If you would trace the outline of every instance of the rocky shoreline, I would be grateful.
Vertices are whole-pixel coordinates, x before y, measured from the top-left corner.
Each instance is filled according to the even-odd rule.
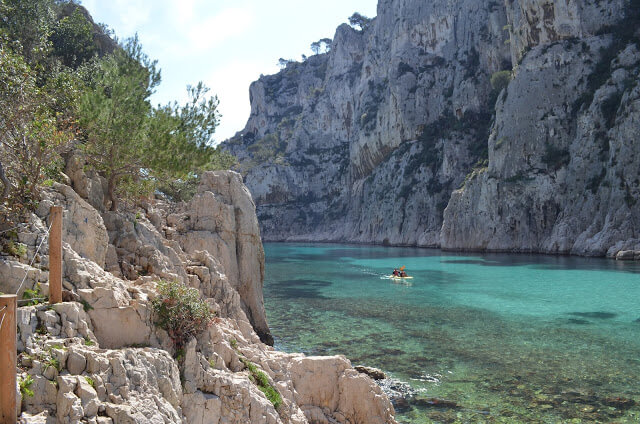
[[[16,231],[16,242],[26,245],[24,257],[2,256],[0,260],[0,292],[15,292],[26,271],[26,284],[18,295],[39,285],[42,295],[47,295],[48,251],[44,248],[35,259],[33,269],[27,265],[47,231],[49,205],[64,206],[63,245],[63,283],[68,303],[20,307],[18,313],[19,379],[23,395],[19,403],[21,422],[143,423],[161,422],[212,423],[395,423],[393,406],[380,387],[369,377],[355,370],[344,356],[316,357],[278,352],[264,342],[272,341],[265,316],[262,295],[264,256],[253,202],[238,173],[221,171],[203,174],[197,193],[189,203],[177,204],[159,199],[146,203],[142,209],[117,214],[102,209],[103,183],[99,177],[85,173],[78,157],[68,161],[69,180],[47,189],[36,213]],[[216,313],[214,323],[199,337],[190,341],[183,351],[177,353],[166,332],[155,325],[151,301],[157,296],[156,282],[160,280],[178,281],[196,289]],[[283,402],[276,407],[251,379],[251,368],[264,373],[269,384],[280,394]]]

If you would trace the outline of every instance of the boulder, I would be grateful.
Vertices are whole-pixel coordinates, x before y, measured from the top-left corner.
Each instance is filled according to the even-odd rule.
[[[382,380],[387,378],[386,374],[381,370],[377,368],[359,365],[354,367],[355,370],[370,377],[374,380]]]

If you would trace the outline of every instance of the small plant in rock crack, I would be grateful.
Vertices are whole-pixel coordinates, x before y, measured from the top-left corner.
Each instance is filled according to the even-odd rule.
[[[240,360],[250,372],[249,378],[265,395],[273,405],[276,410],[282,403],[282,397],[275,387],[270,384],[267,376],[263,371],[258,369],[256,365],[247,359],[241,356]]]
[[[188,340],[203,331],[212,323],[215,313],[211,311],[208,304],[201,298],[198,289],[190,288],[179,282],[170,282],[162,281],[157,284],[158,296],[152,302],[156,318],[155,322],[160,327],[164,329],[172,340],[176,351],[183,350]]]
[[[42,298],[44,296],[41,290],[41,286],[38,282],[34,289],[25,289],[22,296],[22,300],[26,301],[25,306],[32,306],[37,305],[43,302]]]
[[[62,367],[60,362],[58,358],[52,355],[48,355],[43,358],[44,370],[45,370],[50,367],[51,367],[55,368],[58,372],[62,371]]]
[[[89,385],[96,389],[96,384],[94,380],[90,377],[89,376],[85,376],[85,379]]]
[[[19,378],[19,387],[22,397],[33,397],[34,393],[32,389],[30,388],[34,381],[31,375],[28,375],[24,378]]]

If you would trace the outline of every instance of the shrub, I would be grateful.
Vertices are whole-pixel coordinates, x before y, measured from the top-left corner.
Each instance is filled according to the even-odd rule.
[[[267,375],[262,371],[258,369],[256,365],[244,357],[240,357],[241,362],[247,367],[251,374],[249,378],[252,382],[258,386],[259,390],[261,390],[277,410],[282,403],[282,398],[279,392],[269,383]]]
[[[31,375],[28,375],[24,378],[20,378],[19,381],[19,386],[21,394],[23,398],[28,397],[33,397],[34,393],[32,389],[30,388],[34,381]]]
[[[43,303],[43,295],[39,282],[34,289],[25,289],[22,296],[22,300],[27,301],[25,306],[32,306],[40,304],[38,303]]]
[[[490,79],[491,87],[499,93],[503,89],[507,87],[512,78],[512,72],[509,70],[504,70],[493,73]]]
[[[6,244],[5,248],[6,252],[12,256],[22,258],[26,257],[27,253],[27,247],[25,244],[21,243],[15,243],[14,241],[10,241]]]
[[[172,282],[160,281],[158,285],[158,296],[152,303],[156,316],[156,324],[167,331],[174,344],[176,350],[182,350],[190,338],[195,336],[207,328],[212,322],[214,315],[206,302],[201,299],[197,289],[191,288],[177,281]]]
[[[55,369],[59,372],[63,371],[62,370],[62,366],[59,359],[56,357],[50,352],[49,353],[46,357],[41,358],[43,362],[45,371],[50,367],[56,368]]]
[[[559,148],[547,143],[545,147],[545,153],[542,158],[542,162],[546,164],[549,168],[555,171],[569,164],[571,158],[568,150]]]

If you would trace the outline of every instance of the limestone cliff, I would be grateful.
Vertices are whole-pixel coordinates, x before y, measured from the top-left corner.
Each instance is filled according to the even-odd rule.
[[[253,201],[239,174],[232,172],[215,172],[203,174],[197,193],[190,202],[178,204],[159,199],[150,200],[143,208],[119,213],[96,210],[90,203],[102,204],[103,186],[100,177],[84,174],[81,158],[72,156],[67,161],[68,184],[55,183],[47,189],[36,213],[11,236],[26,247],[23,256],[0,254],[0,292],[21,294],[39,284],[47,295],[48,244],[35,253],[47,233],[50,205],[60,205],[64,208],[63,253],[63,296],[66,302],[52,306],[44,305],[18,307],[18,376],[34,394],[26,394],[19,403],[21,423],[237,423],[305,424],[316,422],[394,424],[393,408],[386,395],[370,378],[354,370],[347,359],[339,356],[322,358],[278,352],[260,341],[271,341],[262,298],[264,258]],[[157,326],[151,302],[156,296],[156,281],[176,280],[196,289],[217,315],[208,329],[188,343],[182,352],[177,352],[167,333]],[[283,397],[277,408],[258,387],[248,366],[249,361]]]
[[[636,246],[638,235],[638,155],[633,140],[638,138],[637,112],[638,46],[637,22],[640,10],[637,0],[551,2],[546,0],[458,1],[379,0],[377,17],[360,32],[344,24],[337,29],[330,53],[313,56],[302,63],[291,63],[276,75],[264,76],[250,86],[252,111],[245,128],[224,145],[239,157],[244,178],[256,201],[263,237],[267,240],[297,240],[346,241],[437,246],[453,249],[536,251],[601,255]],[[512,80],[505,91],[497,81],[498,71]]]
[[[361,32],[343,24],[337,28],[330,53],[310,57],[305,63],[291,63],[278,74],[261,78],[251,86],[252,113],[245,129],[226,143],[228,149],[238,156],[246,172],[246,182],[256,200],[263,237],[268,240],[284,239],[339,240],[404,244],[438,245],[443,211],[452,190],[458,187],[473,164],[484,158],[492,104],[494,97],[489,82],[492,73],[510,67],[506,13],[500,3],[488,1],[433,2],[384,0],[378,4],[378,17]]]
[[[554,2],[542,3],[543,14],[526,1],[508,10],[514,21],[513,56],[522,58],[514,78],[496,104],[496,118],[489,141],[489,165],[472,176],[461,189],[454,192],[446,210],[442,233],[442,246],[446,248],[502,250],[613,256],[619,251],[640,248],[640,205],[636,202],[640,195],[640,152],[637,141],[640,137],[640,87],[638,83],[640,71],[640,40],[636,31],[640,20],[640,3],[611,2],[605,5],[598,2],[569,2],[555,13]]]

